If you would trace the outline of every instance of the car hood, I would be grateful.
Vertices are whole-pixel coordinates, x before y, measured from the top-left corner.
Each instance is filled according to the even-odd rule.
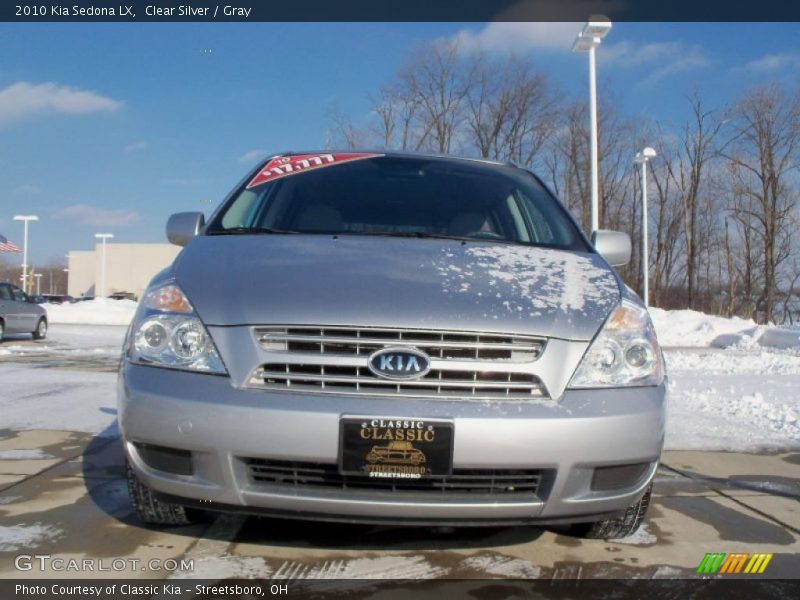
[[[499,243],[371,236],[289,235],[252,235],[199,236],[186,247],[173,267],[173,275],[206,325],[294,324],[420,328],[527,334],[578,340],[591,340],[621,296],[617,277],[599,255]]]

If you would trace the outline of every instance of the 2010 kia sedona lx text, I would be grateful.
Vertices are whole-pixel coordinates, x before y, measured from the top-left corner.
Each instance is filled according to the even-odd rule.
[[[634,533],[644,518],[664,438],[665,370],[647,309],[611,268],[628,262],[631,243],[625,234],[599,230],[589,242],[565,209],[533,174],[510,164],[436,156],[349,152],[276,155],[261,163],[223,202],[206,224],[201,213],[178,213],[166,225],[169,240],[185,247],[171,266],[153,279],[130,327],[119,377],[119,422],[128,464],[129,490],[139,518],[152,524],[187,524],[201,509],[352,522],[427,524],[561,523],[588,537],[620,537]]]

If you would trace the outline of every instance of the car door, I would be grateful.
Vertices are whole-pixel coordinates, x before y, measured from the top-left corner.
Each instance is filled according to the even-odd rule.
[[[34,309],[34,305],[29,299],[27,295],[19,288],[12,285],[11,290],[13,300],[9,304],[14,304],[16,313],[17,323],[16,331],[21,332],[32,332],[36,329],[38,314]]]
[[[17,331],[17,308],[13,298],[10,285],[2,283],[0,283],[0,318],[3,319],[6,333],[12,333]]]

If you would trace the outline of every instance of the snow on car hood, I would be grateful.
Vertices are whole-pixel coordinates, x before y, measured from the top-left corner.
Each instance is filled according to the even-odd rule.
[[[488,242],[357,236],[295,235],[198,236],[182,253],[174,266],[174,275],[206,325],[296,324],[422,328],[529,334],[580,340],[591,339],[620,298],[618,279],[598,255]]]

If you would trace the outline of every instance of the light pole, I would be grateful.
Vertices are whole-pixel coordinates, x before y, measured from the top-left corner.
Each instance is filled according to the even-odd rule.
[[[612,25],[607,16],[593,15],[578,35],[572,47],[573,51],[583,53],[588,53],[589,57],[590,118],[590,128],[591,196],[591,233],[599,229],[599,185],[598,162],[598,136],[597,113],[596,84],[596,63],[595,54],[596,48],[611,29]]]
[[[114,237],[114,235],[110,233],[96,233],[94,237],[102,240],[101,267],[101,279],[100,294],[96,293],[96,297],[101,297],[105,296],[106,270],[106,240]]]
[[[36,295],[39,296],[40,294],[40,282],[42,275],[41,273],[35,273],[34,276],[36,280]]]
[[[28,288],[27,272],[28,262],[28,223],[31,221],[37,221],[39,220],[38,216],[32,215],[17,215],[12,218],[16,221],[22,221],[24,225],[23,252],[23,272],[22,276],[23,284],[23,289],[27,294]]]
[[[641,183],[642,205],[642,261],[643,283],[643,301],[646,307],[649,306],[649,261],[648,222],[647,181],[647,165],[648,161],[656,157],[657,153],[652,147],[645,147],[641,152],[637,152],[634,159],[634,164],[641,164]]]

